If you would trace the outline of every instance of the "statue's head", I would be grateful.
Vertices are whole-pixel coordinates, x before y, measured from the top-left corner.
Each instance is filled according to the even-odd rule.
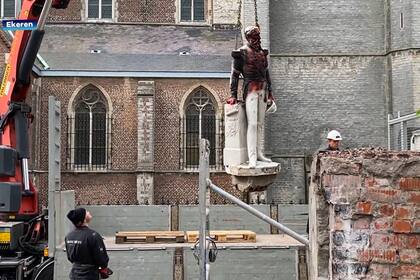
[[[261,49],[261,43],[260,30],[258,26],[248,26],[245,30],[245,37],[249,44],[249,45],[255,49]]]

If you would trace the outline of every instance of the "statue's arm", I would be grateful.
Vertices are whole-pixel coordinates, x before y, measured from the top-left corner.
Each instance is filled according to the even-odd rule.
[[[242,64],[242,59],[240,51],[233,51],[232,54],[233,59],[232,64],[231,74],[230,83],[230,87],[231,97],[226,101],[230,104],[235,104],[237,101],[238,91],[239,79],[242,69],[243,65]]]
[[[266,71],[266,73],[265,73],[267,85],[268,96],[268,100],[272,100],[273,102],[274,98],[272,92],[272,86],[270,74],[267,66]],[[267,49],[264,49],[265,56],[267,57],[269,53]]]
[[[272,92],[272,87],[270,75],[268,68],[267,67],[266,73],[267,87],[268,95],[268,99],[270,100],[274,100],[274,98]]]

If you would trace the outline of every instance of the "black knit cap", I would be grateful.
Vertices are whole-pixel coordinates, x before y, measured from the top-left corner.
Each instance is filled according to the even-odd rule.
[[[69,211],[68,215],[67,213],[67,218],[76,226],[78,226],[84,222],[86,214],[86,209],[84,208],[77,208],[77,209]]]

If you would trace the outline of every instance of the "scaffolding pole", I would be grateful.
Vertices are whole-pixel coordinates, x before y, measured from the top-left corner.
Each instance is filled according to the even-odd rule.
[[[200,151],[199,174],[199,194],[200,218],[200,231],[199,240],[200,256],[199,260],[200,270],[200,280],[209,280],[209,271],[210,267],[209,262],[209,257],[207,245],[207,236],[209,236],[209,212],[208,205],[210,204],[209,193],[209,189],[207,185],[207,181],[209,177],[209,155],[210,151],[209,146],[209,142],[205,139],[200,139]]]
[[[288,235],[305,245],[309,247],[309,240],[285,226],[266,215],[257,210],[249,205],[215,185],[208,179],[208,184],[211,190],[212,190],[220,195],[225,198],[236,204],[245,210],[249,212],[258,218],[276,227],[283,232]]]

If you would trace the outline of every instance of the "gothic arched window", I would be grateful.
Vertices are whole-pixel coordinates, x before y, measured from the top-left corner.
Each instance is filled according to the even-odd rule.
[[[185,110],[182,122],[182,148],[182,152],[181,167],[185,169],[197,168],[199,164],[199,138],[206,138],[210,143],[210,166],[214,168],[218,167],[222,167],[221,160],[221,152],[223,147],[221,130],[221,120],[216,118],[217,114],[216,113],[217,110],[216,103],[213,99],[209,91],[203,87],[199,87],[188,97],[184,106]]]
[[[71,133],[70,141],[71,145],[71,169],[96,170],[110,168],[110,141],[109,132],[110,119],[108,115],[107,103],[104,96],[98,88],[90,86],[81,91],[77,96],[73,104],[73,116],[70,117]]]

